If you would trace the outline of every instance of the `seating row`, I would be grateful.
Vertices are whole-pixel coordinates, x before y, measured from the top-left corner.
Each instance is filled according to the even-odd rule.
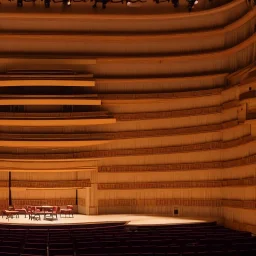
[[[128,226],[123,223],[112,224],[105,225],[96,224],[98,225],[63,226],[56,228],[46,227],[39,229],[30,226],[22,228],[18,226],[0,226],[0,255],[11,256],[17,255],[30,256],[104,256],[108,255],[115,256],[123,255],[128,256],[163,256],[167,255],[176,256],[204,256],[208,255],[213,256],[256,256],[256,237],[247,232],[231,230],[224,227],[213,224],[183,226],[166,226],[150,227]]]

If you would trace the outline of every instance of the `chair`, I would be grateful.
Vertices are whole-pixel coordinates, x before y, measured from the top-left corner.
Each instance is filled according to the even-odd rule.
[[[73,217],[73,205],[67,205],[67,208],[65,209],[60,209],[60,216],[61,218],[63,213],[65,215],[65,219],[68,214],[69,217]]]
[[[46,215],[49,215],[51,218],[52,221],[55,215],[56,220],[57,218],[58,220],[58,215],[57,217],[58,211],[58,207],[57,206],[53,206],[52,209],[46,212],[45,213],[45,217],[44,217],[46,220]]]
[[[14,217],[15,216],[17,218],[19,218],[19,212],[15,210],[13,206],[9,206],[8,209],[9,210],[3,210],[2,213],[2,219],[5,215],[7,220],[8,219],[9,222],[9,219]]]
[[[19,214],[24,214],[25,215],[25,219],[27,214],[28,213],[26,208],[24,207],[25,208],[18,206],[20,207],[16,207],[14,206],[13,208],[14,210],[19,212]]]
[[[29,219],[32,220],[41,220],[40,214],[42,213],[40,209],[39,208],[35,206],[31,206],[31,208],[27,208],[30,210],[27,210],[29,214]]]

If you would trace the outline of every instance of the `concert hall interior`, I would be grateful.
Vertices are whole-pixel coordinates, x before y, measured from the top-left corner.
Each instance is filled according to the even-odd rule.
[[[256,33],[256,0],[111,0],[107,1],[71,0],[18,0],[13,1],[1,0],[0,9],[0,249],[0,256],[106,256],[165,256],[249,256],[256,255]]]

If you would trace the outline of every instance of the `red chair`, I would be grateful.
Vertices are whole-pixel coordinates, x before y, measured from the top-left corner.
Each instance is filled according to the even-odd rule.
[[[41,208],[39,208],[35,206],[28,207],[28,210],[27,210],[29,214],[29,219],[34,220],[41,220],[40,214],[42,213],[40,209]]]
[[[57,217],[58,211],[58,206],[53,206],[52,208],[44,212],[44,219],[48,219],[47,216],[48,214],[51,219],[52,221],[55,215],[56,220],[57,218],[58,220],[58,215]]]
[[[64,214],[66,219],[67,215],[69,216],[67,217],[72,217],[73,219],[73,205],[67,205],[67,208],[65,209],[60,209],[60,216],[61,218],[63,213]]]
[[[26,216],[28,213],[27,209],[24,207],[19,207],[21,206],[16,207],[15,205],[14,210],[19,212],[19,214],[24,214],[25,216],[26,219]]]
[[[55,214],[56,219],[58,219],[58,215],[57,217],[58,211],[58,207],[56,206],[54,206],[52,210],[52,219]]]

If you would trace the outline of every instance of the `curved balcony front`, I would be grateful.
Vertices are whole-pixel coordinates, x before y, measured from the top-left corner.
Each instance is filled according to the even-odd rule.
[[[56,80],[48,79],[29,79],[31,80],[23,79],[13,79],[13,77],[10,78],[12,79],[4,79],[4,77],[0,75],[0,87],[9,87],[24,86],[28,86],[32,87],[37,86],[72,86],[87,87],[91,87],[95,86],[95,82],[94,81],[76,80],[68,80],[60,79]]]
[[[235,0],[229,3],[223,5],[217,8],[202,11],[203,8],[194,8],[198,11],[193,12],[188,15],[187,10],[187,2],[182,0],[186,7],[176,10],[171,4],[167,5],[160,5],[156,6],[154,3],[150,3],[150,7],[147,11],[146,5],[134,11],[135,8],[127,8],[124,4],[125,11],[123,13],[113,7],[107,8],[105,13],[101,12],[99,16],[89,7],[87,14],[84,8],[80,8],[80,13],[75,11],[75,4],[71,13],[63,13],[59,16],[59,8],[57,13],[41,10],[36,12],[35,8],[29,11],[29,15],[25,12],[18,12],[14,9],[1,13],[1,27],[2,31],[27,31],[56,32],[63,31],[74,32],[133,32],[151,32],[164,31],[172,32],[202,29],[208,29],[225,26],[230,23],[242,17],[250,8],[245,0]],[[201,2],[202,5],[206,4],[207,0]],[[121,7],[123,5],[114,5]],[[74,15],[72,12],[76,12]],[[179,12],[178,10],[183,10]]]
[[[30,126],[37,127],[35,126],[42,127],[50,126],[48,127],[77,126],[98,125],[107,124],[111,124],[116,123],[116,119],[111,116],[108,112],[72,112],[64,113],[66,112],[52,113],[24,113],[4,112],[0,112],[0,120],[1,126],[16,126],[21,127],[25,126],[28,127]]]
[[[255,17],[256,9],[253,9],[240,19],[224,27],[217,29],[211,29],[206,31],[190,32],[180,32],[174,33],[157,31],[156,33],[142,33],[138,34],[135,30],[133,33],[111,34],[112,33],[105,34],[85,33],[71,34],[67,35],[63,33],[57,33],[53,35],[49,34],[35,33],[22,33],[10,34],[6,33],[1,35],[0,52],[19,53],[62,53],[66,52],[73,53],[80,53],[88,56],[93,55],[97,56],[102,55],[123,55],[147,55],[167,53],[172,54],[199,53],[229,48],[247,39],[254,33],[256,21]],[[104,41],[104,47],[101,46]]]
[[[17,95],[7,95],[2,94],[1,96],[0,94],[0,105],[88,105],[97,106],[101,105],[101,100],[97,98],[97,95],[90,95],[86,94],[82,95],[41,95],[21,95],[23,94]]]

